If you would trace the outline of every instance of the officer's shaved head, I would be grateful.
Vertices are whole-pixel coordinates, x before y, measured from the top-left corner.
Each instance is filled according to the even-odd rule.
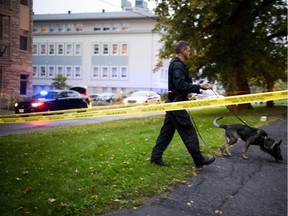
[[[184,49],[185,49],[189,46],[191,45],[187,42],[185,41],[180,41],[176,43],[175,48],[175,52],[176,54],[180,54],[183,50]]]

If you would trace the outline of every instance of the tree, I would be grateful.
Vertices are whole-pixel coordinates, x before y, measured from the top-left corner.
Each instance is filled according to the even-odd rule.
[[[194,77],[201,78],[207,77],[212,83],[216,80],[222,84],[229,95],[250,94],[250,88],[249,81],[254,80],[261,81],[266,83],[266,89],[270,91],[273,87],[274,83],[279,79],[287,79],[286,69],[287,65],[286,60],[286,56],[287,32],[286,28],[287,18],[287,10],[285,1],[275,0],[186,0],[180,1],[176,0],[157,0],[157,6],[155,12],[158,16],[158,18],[155,30],[164,32],[161,40],[164,45],[159,54],[159,59],[168,58],[174,53],[173,44],[179,40],[185,40],[191,42],[191,59],[188,65]],[[251,104],[246,104],[239,107],[251,108]],[[160,60],[157,66],[161,65]]]
[[[52,79],[53,81],[51,85],[56,89],[63,89],[67,87],[68,86],[66,82],[67,78],[60,74],[59,74],[54,78]]]

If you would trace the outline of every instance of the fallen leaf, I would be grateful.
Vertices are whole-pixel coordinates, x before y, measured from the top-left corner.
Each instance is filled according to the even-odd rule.
[[[217,210],[214,212],[218,215],[223,215],[223,212],[221,210]]]
[[[24,176],[29,174],[29,172],[27,171],[23,171],[22,174]]]
[[[30,214],[30,210],[27,208],[23,208],[22,210],[24,214]]]
[[[60,206],[64,208],[68,207],[68,204],[66,203],[61,202],[60,205]]]
[[[55,202],[57,200],[53,198],[49,198],[48,201],[51,203]]]

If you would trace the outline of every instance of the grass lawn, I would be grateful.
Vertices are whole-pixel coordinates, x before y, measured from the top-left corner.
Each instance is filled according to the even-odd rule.
[[[183,183],[197,172],[193,162],[178,134],[176,132],[172,142],[165,152],[163,160],[173,164],[169,168],[156,166],[149,163],[150,154],[163,122],[163,115],[152,116],[152,117],[121,120],[110,122],[68,127],[4,136],[0,136],[0,209],[1,215],[21,215],[25,214],[34,215],[97,215],[123,208],[131,208],[141,205],[145,198],[169,192],[176,184]],[[198,128],[207,144],[201,143],[201,150],[205,156],[218,154],[218,148],[223,142],[223,130],[214,128],[212,122],[217,116],[224,116],[220,123],[236,123],[240,121],[224,108],[212,108],[208,109],[196,110],[191,111]],[[283,106],[267,109],[262,106],[257,106],[252,110],[238,114],[245,122],[254,127],[258,127],[275,120],[285,113],[287,108]],[[261,122],[260,117],[264,115],[268,116],[268,122]]]

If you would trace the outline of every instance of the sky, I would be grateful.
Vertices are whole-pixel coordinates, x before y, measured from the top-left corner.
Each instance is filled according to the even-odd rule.
[[[107,12],[111,12],[120,11],[122,10],[121,5],[121,0],[33,0],[33,10],[35,14],[51,14],[64,13],[68,13],[68,11],[71,11],[71,13],[76,13],[97,12],[102,12],[103,8]],[[151,0],[149,0],[148,2],[148,6],[151,10],[155,5],[155,1]],[[131,1],[133,7],[135,4],[135,0],[129,0]]]

